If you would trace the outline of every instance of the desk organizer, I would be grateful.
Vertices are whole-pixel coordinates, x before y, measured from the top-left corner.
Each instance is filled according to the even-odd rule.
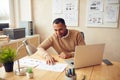
[[[76,75],[72,76],[66,76],[65,74],[65,80],[77,80],[76,77],[77,79]]]
[[[72,67],[72,68],[67,69],[65,72],[65,80],[76,80],[77,76],[75,72],[75,68]]]

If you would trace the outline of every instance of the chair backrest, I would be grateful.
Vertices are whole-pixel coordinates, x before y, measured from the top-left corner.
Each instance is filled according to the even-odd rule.
[[[83,37],[83,39],[85,39],[84,34],[82,31],[81,33]]]

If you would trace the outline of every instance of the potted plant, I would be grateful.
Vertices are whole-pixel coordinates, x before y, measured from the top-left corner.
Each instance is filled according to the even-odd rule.
[[[29,79],[33,78],[33,73],[32,68],[28,68],[27,73],[26,71],[26,75]]]
[[[8,47],[4,47],[6,48],[1,48],[0,51],[0,63],[2,63],[4,67],[6,72],[12,72],[13,71],[13,67],[14,61],[16,57],[16,50]]]

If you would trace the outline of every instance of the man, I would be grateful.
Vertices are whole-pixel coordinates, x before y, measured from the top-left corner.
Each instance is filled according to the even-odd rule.
[[[64,20],[65,19],[59,18],[55,19],[53,22],[53,26],[55,33],[51,36],[42,42],[39,47],[42,53],[42,55],[46,60],[47,64],[53,64],[55,63],[55,59],[47,52],[44,50],[46,50],[50,47],[52,47],[56,50],[59,55],[59,57],[64,59],[73,57],[74,55],[75,50],[75,46],[81,45],[85,45],[85,43],[82,35],[79,31],[75,30],[73,30],[67,29],[67,27]]]

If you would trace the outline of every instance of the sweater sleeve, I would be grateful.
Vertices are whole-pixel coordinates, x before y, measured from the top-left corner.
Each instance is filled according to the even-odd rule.
[[[43,41],[39,46],[40,47],[41,47],[46,50],[52,46],[52,41],[53,43],[52,37],[52,36],[48,38]]]

